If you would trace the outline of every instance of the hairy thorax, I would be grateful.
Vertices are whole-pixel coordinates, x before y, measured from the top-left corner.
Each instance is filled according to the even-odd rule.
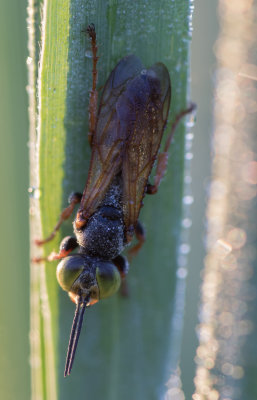
[[[124,235],[124,229],[123,215],[121,201],[122,194],[121,177],[119,176],[114,179],[103,200],[97,210],[89,219],[86,225],[81,229],[77,229],[74,223],[74,229],[81,252],[92,256],[96,256],[105,259],[112,259],[122,252],[125,240]]]

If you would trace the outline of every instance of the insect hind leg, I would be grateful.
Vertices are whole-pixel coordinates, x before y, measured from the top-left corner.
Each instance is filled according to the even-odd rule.
[[[177,127],[180,121],[184,116],[193,112],[196,110],[196,105],[195,103],[191,103],[189,107],[183,110],[179,113],[176,115],[175,120],[172,125],[170,133],[167,138],[164,148],[164,151],[160,153],[158,157],[156,169],[156,173],[154,179],[154,184],[152,185],[148,183],[147,187],[146,188],[146,193],[149,194],[153,194],[157,193],[160,183],[167,169],[168,159],[168,151],[175,133]]]

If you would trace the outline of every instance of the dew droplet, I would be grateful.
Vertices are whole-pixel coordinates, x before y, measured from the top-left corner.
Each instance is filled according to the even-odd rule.
[[[188,254],[190,251],[190,245],[186,243],[182,243],[180,246],[180,252],[183,254]]]
[[[192,160],[193,158],[193,153],[189,152],[185,154],[185,159],[188,160]]]
[[[187,195],[183,197],[183,202],[185,205],[189,205],[193,204],[194,200],[193,196]]]
[[[192,128],[194,126],[195,122],[195,116],[193,113],[187,121],[186,124],[187,128]]]
[[[29,187],[28,190],[29,195],[31,198],[38,199],[40,198],[41,193],[39,189],[34,187]]]
[[[194,137],[194,134],[191,132],[190,132],[186,134],[186,139],[192,141]]]
[[[33,60],[32,57],[27,57],[26,62],[27,65],[30,65],[31,64]]]
[[[182,221],[182,226],[187,229],[191,227],[192,225],[192,220],[189,218],[184,218]]]
[[[182,267],[181,267],[179,268],[178,269],[176,274],[177,276],[177,278],[181,279],[185,279],[187,276],[188,272],[186,268]]]
[[[92,58],[92,54],[91,50],[86,50],[85,53],[85,57],[88,58]]]

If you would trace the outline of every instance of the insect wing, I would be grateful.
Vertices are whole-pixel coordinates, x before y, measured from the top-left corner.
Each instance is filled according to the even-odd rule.
[[[133,111],[130,109],[130,118],[134,120],[134,126],[126,147],[122,165],[123,187],[123,206],[124,220],[127,232],[127,240],[129,241],[132,237],[135,225],[137,221],[149,176],[158,152],[169,110],[171,94],[171,90],[169,74],[167,69],[162,63],[157,63],[147,70],[143,70],[140,75],[132,80],[126,90],[126,95],[130,100],[130,104],[133,104]]]
[[[92,153],[88,177],[85,189],[83,195],[79,212],[82,212],[85,219],[88,219],[94,212],[102,200],[113,178],[121,169],[122,160],[125,146],[130,134],[128,127],[129,122],[123,119],[127,117],[127,113],[124,114],[119,106],[124,91],[126,91],[126,87],[134,76],[138,75],[143,68],[140,60],[135,56],[131,55],[123,58],[116,66],[110,75],[106,83],[101,97],[97,121],[96,131],[93,138],[92,149]]]

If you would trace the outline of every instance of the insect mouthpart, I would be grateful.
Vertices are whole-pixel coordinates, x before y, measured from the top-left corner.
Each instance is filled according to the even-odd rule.
[[[88,305],[90,297],[90,295],[84,297],[83,298],[81,293],[77,296],[76,303],[76,308],[72,325],[69,341],[67,353],[65,366],[64,377],[65,377],[70,374],[74,360],[76,352],[78,342],[82,326],[85,309]]]

